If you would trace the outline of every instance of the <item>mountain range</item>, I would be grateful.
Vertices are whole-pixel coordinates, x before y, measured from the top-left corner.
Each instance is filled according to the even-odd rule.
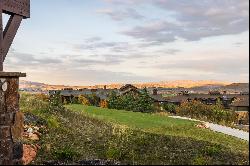
[[[218,81],[211,81],[203,80],[199,81],[185,80],[178,80],[174,81],[164,81],[160,82],[142,83],[132,84],[139,88],[147,87],[152,87],[173,88],[181,88],[179,87],[187,88],[198,91],[207,91],[212,89],[215,90],[221,89],[225,90],[238,91],[249,91],[249,83],[234,83]],[[51,85],[43,83],[27,81],[20,80],[20,89],[23,89],[29,91],[40,91],[57,90],[66,89],[64,88],[82,89],[86,88],[89,89],[93,89],[104,88],[105,85],[107,89],[112,89],[119,88],[125,84],[118,84],[120,83],[114,84],[101,85],[89,86],[78,86],[58,85]]]

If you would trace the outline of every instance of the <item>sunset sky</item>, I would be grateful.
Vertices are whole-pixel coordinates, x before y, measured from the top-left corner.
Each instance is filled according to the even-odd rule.
[[[5,62],[5,71],[19,71],[26,72],[28,76],[25,80],[54,84],[77,85],[88,85],[114,83],[151,82],[173,80],[214,80],[236,82],[248,82],[249,72],[249,0],[31,0],[31,18],[23,21]],[[4,19],[6,24],[7,17],[5,15]]]

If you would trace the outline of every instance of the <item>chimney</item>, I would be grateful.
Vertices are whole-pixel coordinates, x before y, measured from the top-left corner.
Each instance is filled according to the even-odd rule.
[[[153,95],[158,95],[158,90],[157,89],[153,89]]]
[[[104,89],[105,90],[107,90],[107,86],[105,84]]]

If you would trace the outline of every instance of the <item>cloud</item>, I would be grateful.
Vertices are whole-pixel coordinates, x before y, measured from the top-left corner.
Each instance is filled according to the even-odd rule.
[[[122,62],[120,59],[114,58],[106,58],[110,56],[107,56],[104,60],[89,59],[75,58],[74,58],[69,61],[75,65],[73,66],[79,66],[79,65],[87,67],[86,66],[107,65],[105,66],[110,65],[118,64]]]
[[[157,42],[161,43],[174,42],[177,38],[181,38],[190,41],[197,41],[207,37],[226,35],[232,35],[241,33],[249,30],[249,2],[244,0],[194,0],[190,1],[184,0],[162,0],[146,1],[143,2],[151,3],[163,10],[175,13],[171,16],[177,21],[175,22],[170,22],[163,19],[159,19],[153,22],[151,21],[143,25],[134,27],[134,28],[123,31],[122,34],[145,41],[152,42]]]
[[[122,49],[127,50],[128,50],[128,42],[110,42],[102,41],[102,38],[98,37],[93,37],[84,40],[84,44],[74,44],[72,45],[74,50],[79,51],[86,50],[90,50],[105,49],[105,48],[122,51]]]
[[[92,38],[87,38],[85,41],[88,43],[98,42],[102,40],[102,38],[100,37],[90,37]]]
[[[150,2],[152,0],[103,0],[106,2],[116,5],[131,5],[129,6],[133,5],[137,5],[137,4]]]
[[[41,66],[46,65],[61,64],[63,60],[59,59],[46,57],[40,58],[35,57],[35,55],[31,54],[16,52],[11,51],[9,56],[8,56],[6,60],[6,64],[13,66]]]
[[[104,9],[98,10],[97,13],[104,14],[105,14],[111,17],[111,19],[112,19],[116,21],[122,21],[126,19],[133,19],[140,20],[144,18],[144,16],[140,15],[135,9],[131,8],[127,8],[123,10]]]

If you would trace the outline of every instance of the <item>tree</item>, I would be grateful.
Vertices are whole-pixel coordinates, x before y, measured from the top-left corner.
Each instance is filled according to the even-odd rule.
[[[109,96],[108,103],[108,108],[113,109],[118,109],[119,101],[118,102],[118,97],[115,91],[112,91]]]
[[[79,103],[84,104],[82,105],[90,106],[91,105],[88,99],[88,98],[83,95],[80,95],[78,98]]]
[[[129,111],[140,112],[149,113],[154,111],[153,103],[154,103],[152,98],[150,96],[146,89],[143,89],[139,94],[131,92],[121,96],[118,96],[115,92],[111,92],[108,102],[108,108],[112,109],[125,110]]]
[[[136,111],[136,102],[138,99],[135,95],[134,93],[129,93],[121,97],[121,101],[123,102],[120,103],[120,107],[121,105],[123,110],[124,109],[128,111]]]
[[[136,107],[137,105],[136,111],[147,113],[153,112],[154,110],[153,106],[154,102],[152,98],[150,96],[146,88],[145,88],[141,91],[143,92],[140,92],[137,103],[136,102]]]

